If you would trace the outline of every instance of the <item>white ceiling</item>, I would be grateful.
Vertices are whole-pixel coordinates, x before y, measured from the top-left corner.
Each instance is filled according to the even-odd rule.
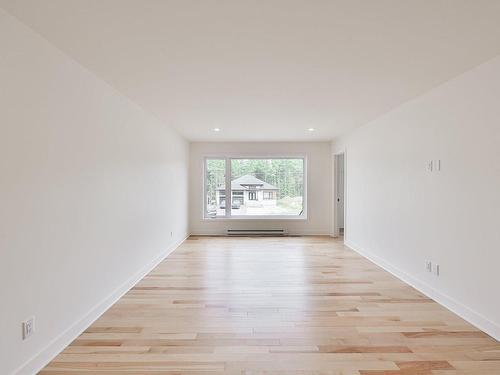
[[[248,140],[265,141],[288,140],[329,140],[375,118],[406,101],[500,53],[500,1],[496,0],[380,0],[374,1],[212,0],[0,0],[1,6],[134,101],[191,140]],[[222,128],[222,132],[212,132],[214,127]],[[307,132],[308,127],[316,128],[314,132]]]

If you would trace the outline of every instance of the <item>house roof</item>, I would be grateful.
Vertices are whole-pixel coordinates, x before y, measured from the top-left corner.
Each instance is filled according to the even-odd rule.
[[[249,190],[253,189],[266,190],[280,190],[274,186],[251,175],[245,175],[236,179],[231,182],[231,190]],[[221,184],[217,190],[225,190],[225,184]]]

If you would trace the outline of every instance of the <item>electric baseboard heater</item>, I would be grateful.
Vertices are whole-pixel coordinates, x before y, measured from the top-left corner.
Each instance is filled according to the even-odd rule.
[[[286,236],[288,233],[286,229],[226,229],[226,236]]]

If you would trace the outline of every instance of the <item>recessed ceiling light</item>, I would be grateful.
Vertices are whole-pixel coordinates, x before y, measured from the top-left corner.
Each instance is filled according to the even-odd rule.
[[[316,131],[315,130],[315,129],[311,127],[311,128],[306,129],[310,132]]]
[[[216,132],[220,132],[221,130],[221,129],[217,127],[212,129],[214,130],[212,131]]]

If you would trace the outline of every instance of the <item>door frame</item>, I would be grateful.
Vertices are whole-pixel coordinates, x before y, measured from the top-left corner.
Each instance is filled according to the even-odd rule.
[[[338,211],[337,199],[338,193],[338,187],[337,182],[338,178],[338,174],[340,170],[340,156],[344,155],[343,156],[344,183],[343,186],[344,210],[343,208],[344,223],[343,229],[344,239],[346,235],[347,203],[347,161],[347,154],[345,150],[344,151],[333,154],[333,192],[332,219],[333,226],[332,231],[332,237],[340,237],[340,230],[338,216],[339,212]]]

